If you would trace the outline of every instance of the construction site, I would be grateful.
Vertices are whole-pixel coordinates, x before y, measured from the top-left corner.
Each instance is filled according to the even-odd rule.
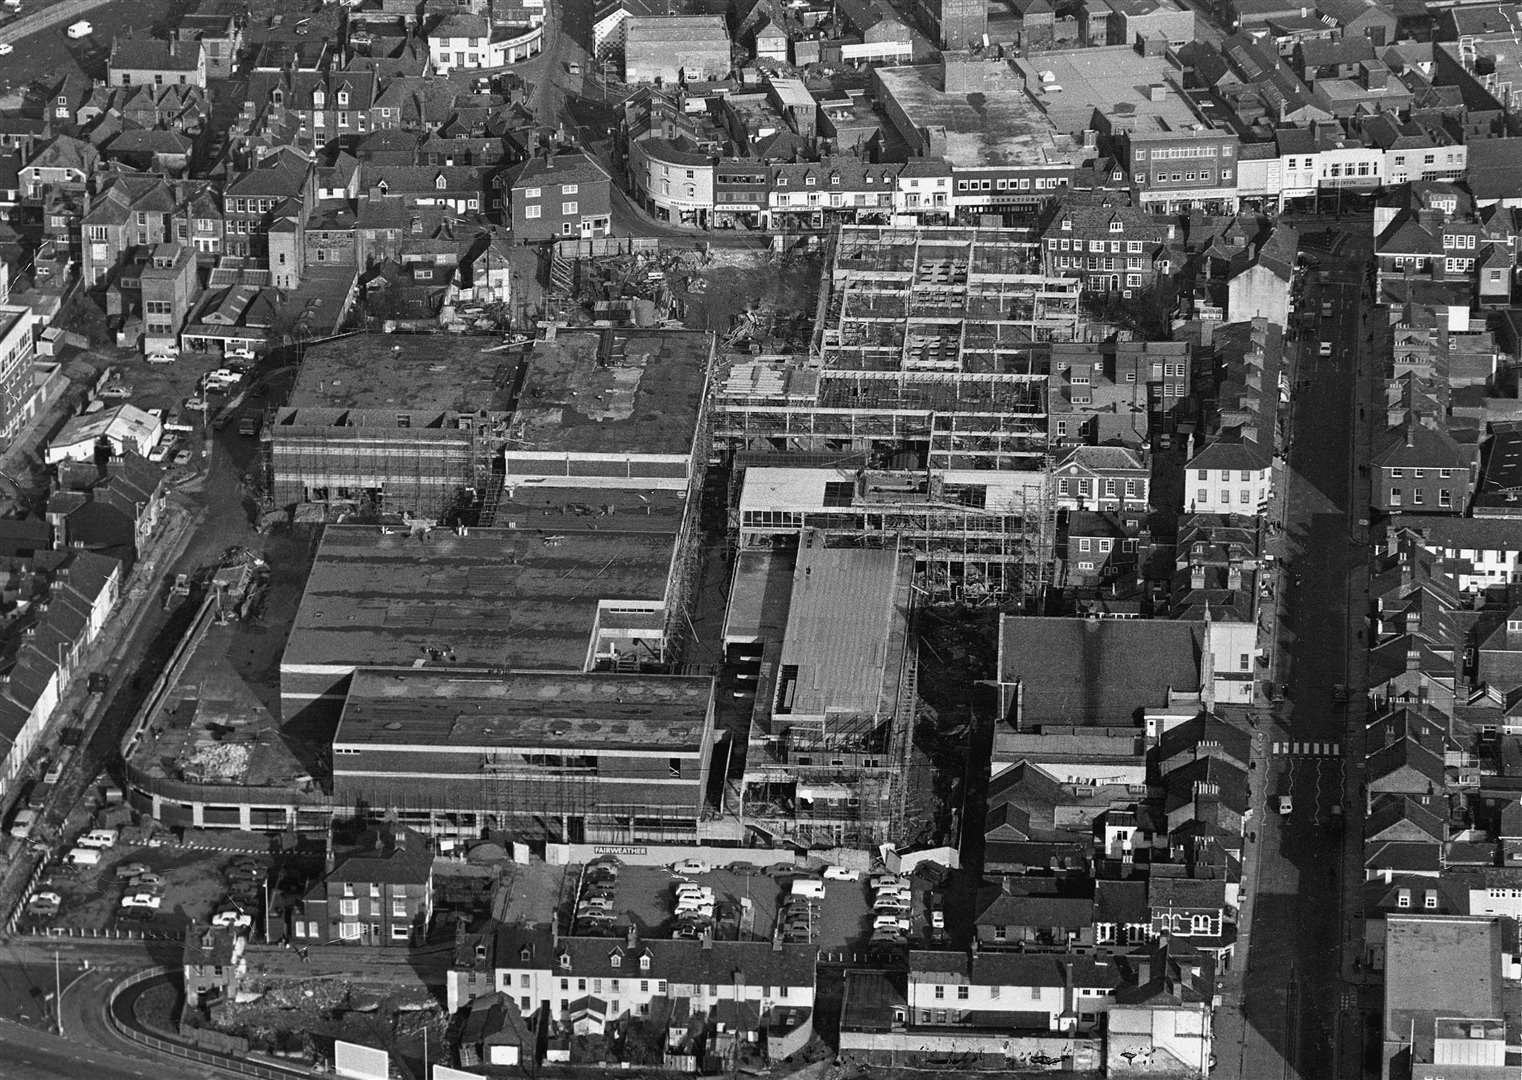
[[[770,843],[820,848],[900,843],[914,831],[907,815],[912,773],[910,766],[917,697],[917,646],[913,626],[913,557],[896,545],[874,548],[829,546],[822,535],[806,531],[796,550],[742,552],[736,564],[724,644],[730,662],[753,671],[755,688],[739,796],[739,811],[747,828]]]
[[[502,449],[525,369],[524,347],[503,345],[495,338],[355,333],[307,346],[289,402],[268,412],[262,438],[266,490],[273,507],[312,507],[327,517],[397,515],[490,523],[493,501],[502,484]]]
[[[807,355],[729,356],[713,417],[715,451],[732,462],[732,536],[737,544],[784,544],[802,528],[819,529],[834,543],[874,545],[901,541],[918,561],[920,587],[934,600],[976,601],[1033,598],[1048,579],[1054,520],[1048,480],[1050,343],[1079,340],[1085,330],[1075,281],[1041,275],[1037,248],[1022,231],[982,228],[846,226],[832,239],[818,297],[816,330]],[[750,471],[768,466],[795,470],[778,491],[774,476],[749,480]],[[810,481],[800,470],[844,471]]]

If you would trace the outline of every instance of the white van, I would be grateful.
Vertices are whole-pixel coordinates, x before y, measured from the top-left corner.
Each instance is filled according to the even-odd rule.
[[[88,832],[77,841],[79,848],[94,849],[109,849],[115,846],[119,838],[119,831],[115,829],[95,829]]]
[[[75,847],[66,854],[63,861],[66,865],[88,867],[98,866],[102,858],[100,851],[82,847]]]
[[[798,878],[793,880],[791,888],[791,895],[817,899],[823,899],[826,894],[826,886],[822,880],[810,878]]]

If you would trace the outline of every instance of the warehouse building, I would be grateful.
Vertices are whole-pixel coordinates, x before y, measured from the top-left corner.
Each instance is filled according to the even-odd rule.
[[[484,827],[565,842],[680,842],[694,840],[704,803],[713,730],[713,679],[706,677],[565,673],[497,673],[431,669],[363,669],[353,676],[333,745],[335,800],[344,806],[395,808],[401,821],[427,830],[477,836]]]

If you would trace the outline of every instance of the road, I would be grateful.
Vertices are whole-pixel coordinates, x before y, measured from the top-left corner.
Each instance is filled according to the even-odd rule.
[[[1261,812],[1250,887],[1253,912],[1242,1003],[1248,1027],[1241,1049],[1240,1076],[1253,1078],[1332,1077],[1339,1032],[1344,885],[1344,833],[1334,809],[1344,802],[1347,777],[1343,754],[1350,728],[1361,728],[1362,710],[1333,703],[1333,686],[1355,684],[1368,552],[1359,521],[1367,502],[1359,489],[1354,448],[1366,445],[1360,426],[1359,370],[1365,359],[1363,271],[1369,240],[1350,241],[1337,259],[1318,251],[1321,267],[1307,275],[1304,309],[1318,313],[1315,325],[1301,339],[1293,407],[1279,586],[1277,680],[1288,686],[1287,699],[1277,704],[1268,723],[1261,724],[1265,791],[1256,793]],[[1290,795],[1293,809],[1286,817],[1276,813],[1278,794]],[[1320,357],[1320,342],[1331,342],[1331,356]],[[1322,303],[1331,303],[1331,317],[1321,317]]]

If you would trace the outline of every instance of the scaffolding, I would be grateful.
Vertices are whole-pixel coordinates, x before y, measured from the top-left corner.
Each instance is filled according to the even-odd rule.
[[[261,448],[266,488],[275,507],[307,503],[350,506],[362,514],[398,513],[440,519],[472,508],[478,524],[490,524],[504,481],[505,416],[494,413],[443,413],[425,419],[404,413],[371,409],[277,408],[267,412]]]

